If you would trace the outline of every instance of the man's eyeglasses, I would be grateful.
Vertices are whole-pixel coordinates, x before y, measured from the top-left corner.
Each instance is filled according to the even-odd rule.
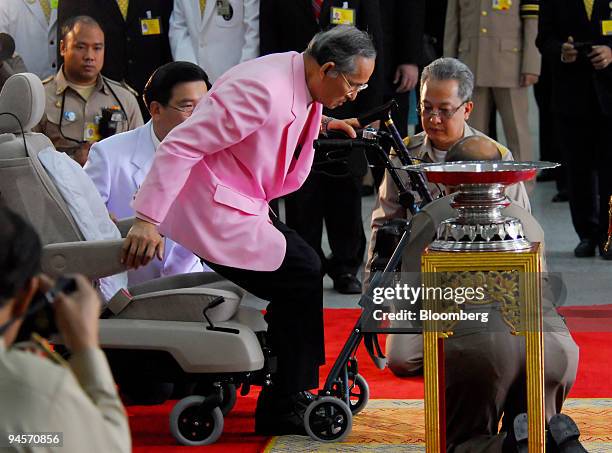
[[[354,84],[350,82],[342,72],[339,72],[339,73],[350,88],[350,90],[345,94],[355,94],[360,92],[364,90],[368,87],[368,83],[362,84]]]
[[[196,107],[196,104],[193,104],[185,106],[174,106],[170,104],[167,105],[167,106],[188,116],[192,116],[191,115]]]
[[[439,116],[442,119],[450,120],[462,106],[466,104],[469,101],[465,100],[467,101],[462,102],[459,106],[453,109],[444,109],[435,110],[433,107],[421,105],[419,108],[419,112],[422,117],[430,118],[435,116]]]

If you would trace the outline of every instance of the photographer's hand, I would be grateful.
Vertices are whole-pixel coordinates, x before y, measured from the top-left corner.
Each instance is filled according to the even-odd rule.
[[[597,70],[601,70],[606,68],[612,61],[612,50],[610,47],[603,45],[594,45],[591,52],[588,55],[594,68]]]
[[[578,52],[573,46],[574,40],[572,36],[568,36],[568,41],[562,44],[561,53],[561,61],[564,63],[573,63],[577,60]]]
[[[139,218],[136,218],[125,239],[122,248],[122,253],[121,262],[125,264],[129,268],[137,268],[140,266],[147,265],[155,256],[162,261],[164,254],[164,241],[162,236],[158,233],[156,225]]]
[[[98,329],[98,322],[101,306],[101,302],[97,293],[87,279],[81,275],[72,275],[76,283],[76,290],[69,295],[59,293],[53,304],[57,326],[67,347],[75,354],[87,349],[99,347]],[[52,287],[53,283],[47,276],[41,276],[41,289],[46,291]]]

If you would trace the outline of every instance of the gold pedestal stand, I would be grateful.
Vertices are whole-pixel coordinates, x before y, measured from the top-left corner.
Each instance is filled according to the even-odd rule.
[[[428,287],[437,287],[441,273],[474,272],[487,274],[491,273],[517,276],[519,297],[513,302],[502,304],[503,319],[508,326],[509,333],[526,336],[526,363],[528,418],[529,428],[528,453],[540,453],[545,451],[544,361],[544,349],[542,311],[541,306],[541,245],[535,242],[531,248],[519,251],[448,251],[426,250],[422,256],[423,283]],[[453,333],[448,321],[425,321],[423,327],[424,353],[426,451],[430,453],[444,453],[446,449],[446,422],[444,362],[444,339]],[[441,306],[441,301],[425,300],[423,308],[435,312],[445,311]]]

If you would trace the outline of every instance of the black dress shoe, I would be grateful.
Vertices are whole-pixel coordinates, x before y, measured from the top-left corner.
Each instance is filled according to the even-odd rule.
[[[300,392],[292,395],[279,397],[272,392],[264,389],[260,394],[257,403],[255,418],[255,432],[260,435],[270,436],[285,435],[300,435],[307,436],[303,421],[305,411],[309,404],[317,398],[309,392]]]
[[[362,290],[361,282],[357,278],[354,274],[347,273],[333,279],[335,284],[333,286],[336,291],[342,294],[360,294]]]
[[[511,428],[507,433],[502,446],[502,453],[528,453],[528,430],[527,413],[521,413],[515,417]]]
[[[597,241],[590,239],[581,239],[579,244],[576,247],[573,254],[577,257],[591,257],[595,256],[595,252],[597,245]]]
[[[551,417],[549,424],[549,432],[558,452],[561,453],[589,453],[582,445],[579,440],[580,432],[574,421],[568,416],[564,414],[556,414]]]

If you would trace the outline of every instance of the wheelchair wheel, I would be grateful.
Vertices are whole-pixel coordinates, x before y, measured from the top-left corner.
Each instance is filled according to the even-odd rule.
[[[349,395],[350,409],[353,415],[355,415],[362,411],[366,406],[369,400],[370,391],[368,383],[362,375],[358,374],[352,379],[352,387],[349,388]]]
[[[220,409],[216,407],[211,410],[205,410],[200,407],[205,398],[201,396],[189,396],[179,401],[172,410],[170,416],[170,430],[172,434],[180,444],[188,446],[200,446],[212,444],[217,441],[223,430],[224,422],[223,415]]]
[[[219,406],[223,416],[227,416],[230,411],[232,410],[236,403],[237,399],[237,392],[236,385],[232,383],[224,382],[220,383],[222,400]],[[213,384],[207,383],[206,384],[198,383],[192,391],[192,394],[196,395],[209,396],[219,390]]]
[[[343,401],[337,398],[329,396],[325,396],[314,401],[308,406],[305,412],[304,419],[305,429],[309,436],[315,440],[323,442],[340,442],[349,434],[352,428],[352,414],[347,404]]]
[[[236,403],[237,399],[237,392],[235,384],[229,383],[222,383],[222,394],[223,398],[222,402],[219,407],[223,415],[226,416],[232,410]]]

